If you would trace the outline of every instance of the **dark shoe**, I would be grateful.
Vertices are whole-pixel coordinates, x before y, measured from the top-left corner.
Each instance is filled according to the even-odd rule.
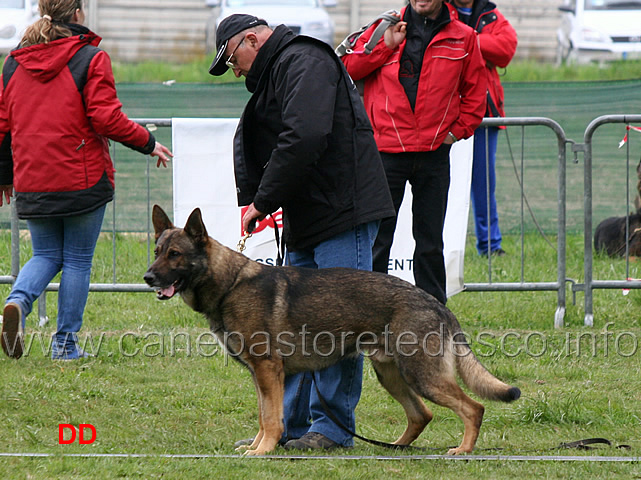
[[[237,449],[242,447],[249,446],[254,442],[255,436],[251,438],[243,439],[238,441],[234,443],[234,447]],[[282,446],[285,444],[282,440],[277,443]]]
[[[299,450],[329,450],[341,447],[341,445],[333,441],[322,434],[315,432],[308,432],[299,439],[289,440],[283,447],[288,450],[294,449]]]
[[[234,448],[238,448],[251,445],[253,442],[255,437],[253,437],[251,438],[243,439],[238,441],[234,443]]]
[[[499,249],[493,250],[491,251],[491,255],[494,256],[503,256],[507,255],[507,252],[501,248],[497,248]],[[483,257],[487,258],[487,253],[486,251],[480,254]]]
[[[2,349],[9,357],[18,359],[23,355],[24,345],[24,335],[22,325],[22,315],[21,308],[15,303],[11,302],[5,305],[3,313],[2,330],[0,336],[0,341]]]

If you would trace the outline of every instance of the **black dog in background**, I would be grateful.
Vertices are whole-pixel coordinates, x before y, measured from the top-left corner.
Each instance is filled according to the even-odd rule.
[[[637,188],[637,194],[635,198],[635,204],[636,212],[631,212],[628,216],[618,217],[611,217],[604,220],[597,226],[594,235],[594,247],[596,252],[603,251],[612,257],[621,257],[625,256],[626,250],[626,219],[629,219],[629,228],[627,232],[627,238],[629,246],[629,256],[641,256],[641,159],[637,167],[637,175],[638,179]]]

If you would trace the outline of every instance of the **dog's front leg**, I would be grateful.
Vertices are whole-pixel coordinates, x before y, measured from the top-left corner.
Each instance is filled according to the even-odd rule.
[[[275,449],[284,431],[283,418],[284,376],[282,360],[278,359],[255,358],[253,362],[252,369],[254,373],[259,402],[260,428],[259,433],[253,443],[251,449],[246,451],[246,455],[262,455]],[[258,438],[262,431],[262,437]]]
[[[257,396],[258,409],[259,427],[258,433],[255,436],[251,444],[243,445],[239,446],[235,451],[243,452],[247,450],[253,450],[257,448],[261,441],[263,437],[264,433],[262,421],[262,404],[263,402],[261,398],[262,395],[257,383],[255,374],[253,370],[251,370],[252,378]]]

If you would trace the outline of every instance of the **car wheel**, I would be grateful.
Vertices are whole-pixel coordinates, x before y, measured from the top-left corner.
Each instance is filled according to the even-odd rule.
[[[557,67],[567,63],[570,55],[571,47],[567,47],[563,45],[560,41],[557,42],[556,57],[555,63]]]

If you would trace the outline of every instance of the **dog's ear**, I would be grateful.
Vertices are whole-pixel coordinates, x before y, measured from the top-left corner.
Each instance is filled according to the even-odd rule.
[[[158,239],[164,231],[175,227],[164,211],[160,206],[154,205],[152,212],[152,222],[154,227],[155,233],[155,239],[158,240]]]
[[[198,244],[203,244],[207,242],[208,238],[208,234],[205,226],[202,219],[201,211],[199,208],[195,208],[190,215],[183,230]]]

